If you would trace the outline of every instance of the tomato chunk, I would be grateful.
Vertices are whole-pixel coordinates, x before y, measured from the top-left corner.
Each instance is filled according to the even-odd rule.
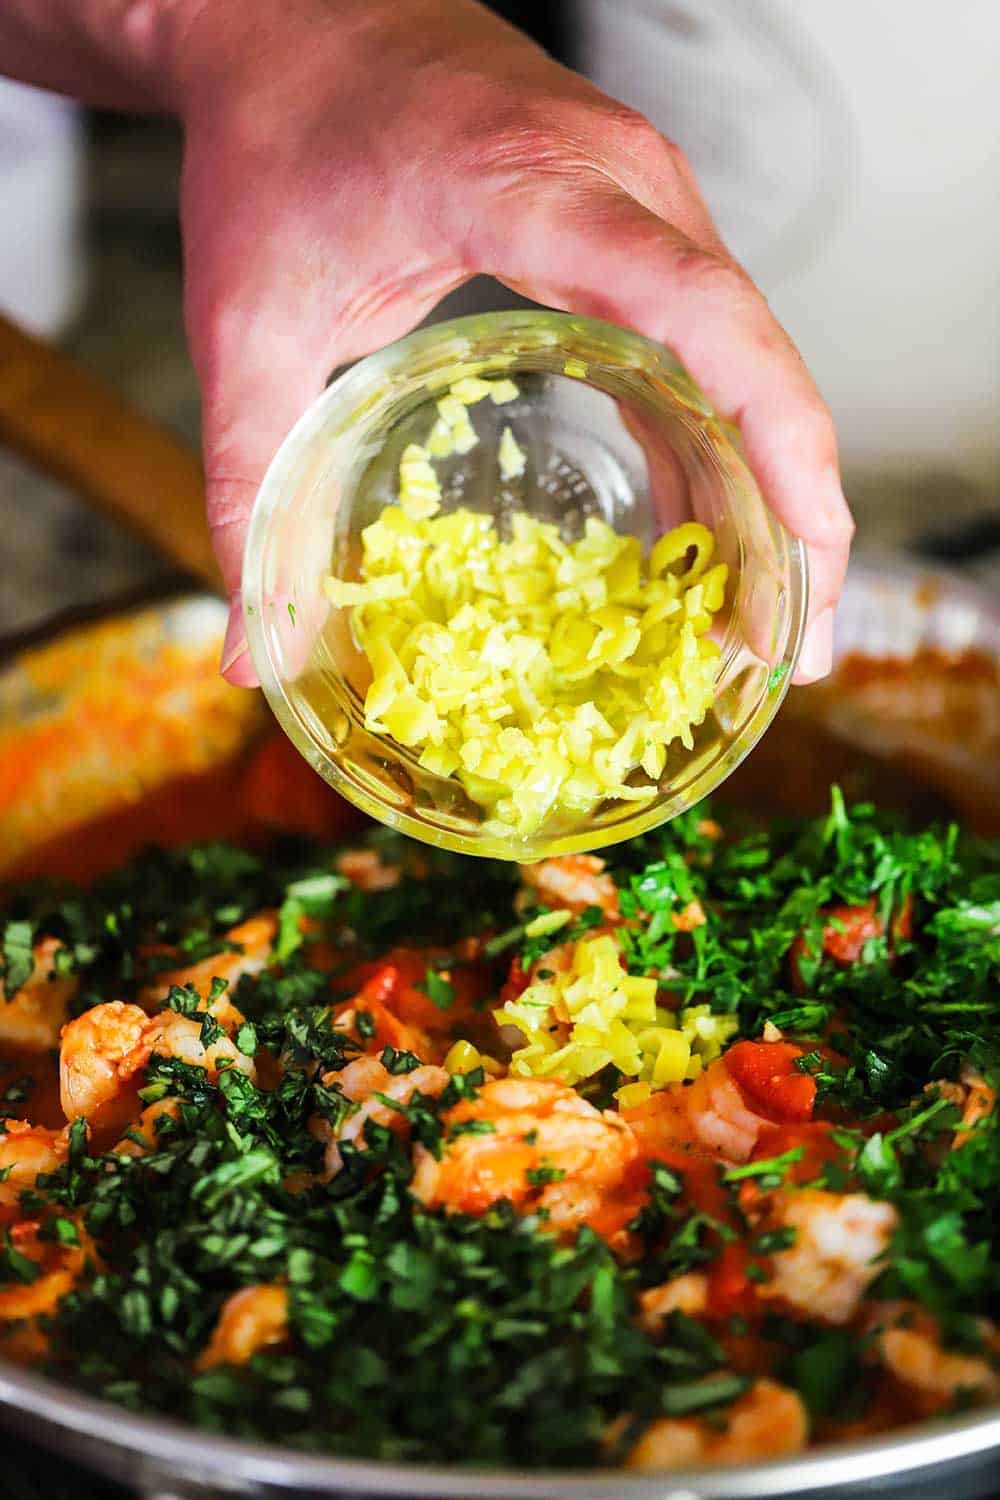
[[[740,1041],[724,1053],[724,1060],[730,1073],[754,1110],[777,1122],[803,1122],[811,1119],[816,1095],[815,1079],[795,1066],[796,1061],[803,1053],[800,1047],[783,1041],[769,1042]]]
[[[832,1138],[833,1126],[826,1122],[813,1121],[806,1123],[791,1123],[770,1128],[763,1132],[751,1160],[767,1160],[801,1148],[802,1156],[798,1161],[789,1164],[783,1174],[785,1183],[807,1183],[820,1176],[830,1162],[843,1160],[844,1152]]]
[[[886,926],[878,910],[878,900],[874,897],[864,904],[836,906],[823,911],[822,954],[844,968],[862,959],[866,942],[885,936]],[[894,941],[910,939],[913,931],[913,898],[908,894],[890,921],[889,938],[890,955]],[[801,994],[807,988],[801,969],[801,960],[813,956],[805,933],[800,933],[789,950],[789,960],[794,986]]]
[[[709,1313],[714,1318],[726,1318],[735,1314],[746,1314],[752,1312],[757,1299],[754,1284],[748,1275],[751,1259],[748,1248],[744,1242],[727,1243],[709,1268]]]

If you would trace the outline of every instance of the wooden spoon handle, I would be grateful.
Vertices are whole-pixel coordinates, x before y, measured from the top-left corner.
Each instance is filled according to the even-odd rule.
[[[128,526],[187,571],[221,592],[221,582],[204,514],[204,484],[199,460],[182,442],[132,408],[99,381],[50,346],[29,335],[0,315],[0,440],[50,474],[67,482],[92,504]]]

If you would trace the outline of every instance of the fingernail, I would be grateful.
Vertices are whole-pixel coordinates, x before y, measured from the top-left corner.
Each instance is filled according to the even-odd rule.
[[[248,653],[248,644],[243,616],[240,591],[237,591],[232,597],[228,621],[220,659],[220,670],[223,675],[227,674],[240,657]]]
[[[816,616],[807,631],[796,669],[796,681],[803,683],[815,681],[827,675],[831,669],[833,660],[834,612],[832,607],[826,609]]]

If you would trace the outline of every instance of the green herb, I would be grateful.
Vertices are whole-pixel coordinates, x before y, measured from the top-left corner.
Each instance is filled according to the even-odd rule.
[[[9,1002],[30,978],[34,968],[32,923],[24,920],[10,920],[4,924],[2,938],[2,953],[4,998]]]
[[[529,1168],[526,1173],[526,1180],[531,1186],[540,1187],[563,1180],[566,1175],[565,1171],[550,1165],[544,1164],[536,1168]]]
[[[455,995],[453,985],[431,966],[426,970],[424,982],[416,987],[424,992],[435,1006],[441,1010],[447,1010],[454,1001]]]
[[[420,1059],[408,1051],[399,1051],[386,1044],[379,1060],[389,1073],[395,1076],[408,1074],[420,1066]]]
[[[256,1028],[252,1022],[243,1022],[237,1029],[233,1038],[236,1048],[247,1057],[255,1057],[258,1047],[258,1041]]]
[[[9,1230],[4,1234],[3,1245],[0,1249],[0,1282],[15,1281],[25,1284],[31,1284],[42,1275],[42,1267],[37,1263],[18,1251],[13,1242]]]
[[[792,1247],[796,1243],[798,1231],[794,1226],[787,1226],[782,1228],[763,1233],[751,1241],[750,1248],[753,1254],[768,1255],[777,1253]]]
[[[775,1157],[761,1159],[735,1168],[727,1169],[723,1175],[723,1181],[729,1184],[751,1179],[776,1177],[780,1182],[783,1178],[787,1167],[801,1161],[804,1155],[804,1147],[797,1146]]]
[[[668,1386],[663,1393],[661,1405],[664,1412],[671,1417],[687,1416],[731,1403],[747,1392],[752,1382],[747,1378],[736,1375],[719,1375],[700,1380]]]
[[[496,1128],[492,1121],[481,1119],[471,1119],[451,1124],[448,1131],[448,1139],[454,1139],[463,1135],[487,1135],[495,1133]],[[533,1180],[530,1168],[527,1175],[529,1182]],[[557,1180],[552,1177],[546,1180]]]
[[[857,1337],[854,1333],[811,1329],[812,1341],[793,1358],[789,1379],[799,1390],[808,1409],[815,1416],[825,1416],[835,1412],[846,1392],[857,1377],[860,1353]]]

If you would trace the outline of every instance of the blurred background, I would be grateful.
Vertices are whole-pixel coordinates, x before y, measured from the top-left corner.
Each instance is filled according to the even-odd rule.
[[[859,545],[901,547],[951,559],[1000,584],[1000,9],[995,0],[956,0],[944,17],[936,0],[873,0],[862,6],[807,0],[509,0],[495,6],[611,93],[640,108],[687,151],[722,231],[802,350],[838,420],[847,490],[860,522]],[[146,412],[197,445],[198,393],[183,339],[177,195],[181,142],[172,123],[85,113],[58,99],[0,80],[0,309],[59,344]],[[58,608],[108,600],[166,576],[168,567],[136,540],[0,449],[0,517],[7,568],[0,598],[0,634],[30,627]],[[441,315],[511,301],[500,289],[480,283],[449,300]]]

